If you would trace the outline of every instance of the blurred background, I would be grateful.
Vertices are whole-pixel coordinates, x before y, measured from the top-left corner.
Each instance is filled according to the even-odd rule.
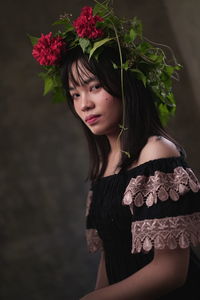
[[[94,1],[76,0],[70,1],[58,0],[54,1],[40,0],[28,1],[22,0],[1,2],[0,19],[1,54],[0,91],[0,134],[1,138],[0,151],[0,300],[76,300],[94,288],[99,254],[90,255],[87,251],[84,234],[85,222],[84,212],[88,183],[85,181],[88,161],[87,148],[82,132],[76,121],[67,109],[66,103],[57,104],[51,103],[51,96],[42,97],[43,83],[36,74],[42,70],[31,55],[32,47],[27,37],[27,33],[37,37],[42,33],[47,33],[52,29],[51,25],[63,12],[70,12],[77,18],[83,5],[92,5]],[[180,81],[174,84],[177,106],[177,114],[169,126],[169,131],[183,146],[187,153],[189,163],[200,179],[200,163],[199,159],[200,147],[199,135],[200,115],[199,81],[200,75],[200,17],[200,2],[196,0],[114,0],[115,12],[122,17],[138,16],[143,22],[145,36],[154,41],[170,45],[175,52],[178,60],[184,67],[180,74]]]

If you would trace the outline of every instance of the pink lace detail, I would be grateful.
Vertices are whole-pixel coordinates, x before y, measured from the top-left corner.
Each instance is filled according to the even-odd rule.
[[[191,245],[195,246],[200,243],[200,213],[199,212],[189,215],[180,216],[174,217],[170,217],[159,219],[153,219],[138,221],[132,223],[132,253],[135,253],[143,251],[150,251],[153,247],[156,249],[163,249],[165,248],[174,249],[178,247],[183,248],[187,248]]]
[[[93,229],[86,229],[86,239],[89,252],[93,253],[97,251],[102,249],[102,241],[99,236],[97,230],[92,228]],[[86,209],[85,216],[87,217],[89,213],[90,207],[92,202],[93,192],[90,190],[88,193],[87,199],[86,202]]]
[[[162,201],[166,201],[170,197],[173,201],[177,201],[181,195],[185,194],[187,191],[191,190],[194,192],[198,192],[200,189],[200,185],[196,177],[193,172],[190,168],[185,169],[182,167],[176,167],[173,173],[166,173],[159,171],[155,171],[154,175],[150,176],[140,175],[135,178],[132,178],[129,183],[124,194],[123,203],[125,205],[129,205],[133,214],[133,204],[138,207],[142,206],[146,201],[146,205],[149,207],[157,203],[158,199]]]
[[[93,194],[92,190],[89,190],[86,201],[86,207],[85,216],[87,217],[89,213],[90,208],[92,200]]]
[[[93,253],[99,250],[102,250],[103,248],[102,241],[98,234],[97,230],[95,229],[86,229],[86,239],[89,252]]]

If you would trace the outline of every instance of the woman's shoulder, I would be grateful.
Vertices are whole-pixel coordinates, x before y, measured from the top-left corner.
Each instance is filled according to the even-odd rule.
[[[160,159],[161,158],[178,157],[180,156],[180,152],[175,144],[166,138],[161,136],[150,136],[146,144],[141,151],[136,165],[140,165],[152,160]]]

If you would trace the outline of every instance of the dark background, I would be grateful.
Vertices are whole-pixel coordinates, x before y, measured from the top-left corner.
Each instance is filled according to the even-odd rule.
[[[42,70],[31,56],[32,47],[27,37],[27,33],[38,36],[42,33],[47,33],[52,29],[51,24],[64,12],[71,12],[77,18],[83,5],[92,5],[92,1],[65,0],[49,1],[45,0],[23,1],[1,1],[0,18],[1,56],[0,67],[0,135],[1,139],[0,150],[0,288],[0,300],[76,300],[92,289],[94,285],[99,254],[89,255],[86,248],[84,233],[84,215],[85,201],[88,185],[85,181],[88,161],[87,148],[83,135],[76,121],[69,112],[65,103],[53,104],[50,96],[42,97],[43,84],[36,74]],[[174,87],[178,106],[176,116],[169,125],[169,131],[184,147],[188,155],[189,163],[200,179],[199,154],[200,150],[199,135],[199,116],[200,100],[198,96],[199,81],[200,42],[199,37],[200,23],[199,19],[200,5],[199,1],[175,0],[145,0],[123,1],[116,0],[113,7],[120,16],[137,16],[144,22],[144,34],[152,40],[169,45],[173,48],[179,61],[184,67],[180,77],[180,82],[176,82]]]

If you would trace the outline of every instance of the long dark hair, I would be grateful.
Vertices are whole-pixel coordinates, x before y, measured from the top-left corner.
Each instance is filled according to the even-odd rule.
[[[89,179],[93,181],[103,175],[107,165],[110,146],[106,136],[102,136],[94,135],[76,114],[69,91],[69,79],[75,86],[83,83],[82,76],[92,74],[97,77],[100,83],[105,90],[114,97],[121,98],[121,85],[120,70],[113,67],[113,63],[119,66],[119,52],[109,48],[105,48],[98,59],[94,58],[89,59],[78,47],[67,52],[62,64],[62,79],[68,100],[69,107],[82,124],[88,143],[90,158],[90,162]],[[176,141],[166,132],[161,123],[155,103],[156,100],[150,90],[144,86],[142,82],[136,79],[133,72],[128,71],[124,71],[125,115],[124,125],[127,130],[124,130],[120,138],[122,154],[120,164],[121,171],[125,170],[131,166],[137,160],[142,149],[145,145],[149,137],[155,135],[164,137],[173,142],[180,148]],[[72,65],[76,66],[76,72],[78,75],[78,82],[74,77],[72,71]],[[129,153],[130,157],[125,154],[125,152]]]

